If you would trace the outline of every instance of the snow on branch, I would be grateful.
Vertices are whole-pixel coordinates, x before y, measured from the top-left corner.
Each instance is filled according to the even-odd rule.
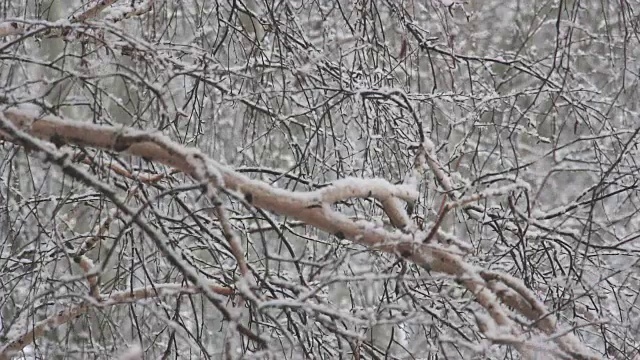
[[[95,17],[101,12],[108,7],[115,3],[118,0],[98,0],[93,5],[83,12],[77,15],[73,15],[71,18],[72,21],[78,21],[82,22]]]
[[[200,181],[207,181],[210,185],[241,194],[246,202],[258,208],[295,219],[341,238],[384,252],[396,255],[413,262],[427,270],[452,276],[472,293],[500,330],[500,334],[487,334],[495,338],[523,337],[505,304],[532,321],[535,327],[548,335],[555,335],[557,324],[549,319],[549,313],[530,290],[518,279],[497,273],[485,272],[442,245],[421,242],[427,234],[415,228],[409,232],[387,230],[366,222],[355,221],[330,207],[332,203],[352,197],[373,197],[392,209],[385,209],[390,217],[395,216],[392,211],[398,211],[399,200],[412,201],[416,195],[415,190],[403,185],[394,185],[382,180],[348,179],[334,182],[331,186],[310,192],[296,192],[275,188],[261,181],[251,179],[212,160],[196,149],[187,148],[172,141],[160,133],[150,133],[128,128],[103,126],[68,120],[53,116],[40,116],[20,108],[11,108],[3,111],[0,117],[0,136],[29,147],[29,136],[48,141],[58,145],[77,145],[111,150],[145,158],[180,170]],[[570,357],[578,359],[599,359],[569,332],[562,336],[553,337],[553,341]],[[425,159],[446,191],[452,191],[452,185],[442,166],[438,162],[432,146],[425,146]],[[515,340],[512,344],[525,358],[533,356],[531,348]],[[496,194],[501,194],[514,188],[502,188],[473,197],[474,200]],[[399,220],[408,221],[405,213]],[[16,136],[25,132],[28,136]]]
[[[22,25],[15,21],[6,21],[2,23],[0,23],[0,38],[5,37],[22,33],[24,31]]]
[[[94,2],[91,6],[84,11],[76,15],[69,16],[67,20],[62,20],[55,22],[33,21],[25,21],[24,19],[6,20],[0,23],[0,38],[23,34],[28,31],[38,32],[45,31],[46,36],[51,37],[59,36],[65,33],[60,27],[64,27],[74,23],[79,23],[96,18],[108,8],[109,8],[119,0],[99,0]],[[147,13],[152,9],[153,0],[147,0],[138,5],[130,6],[124,5],[116,8],[112,8],[105,18],[112,22],[118,22],[129,18]]]
[[[66,310],[60,311],[53,315],[41,321],[35,323],[30,330],[10,340],[4,345],[0,347],[0,360],[8,360],[18,352],[44,334],[49,330],[69,322],[93,308],[104,308],[110,306],[133,303],[144,299],[165,297],[166,296],[190,294],[199,294],[203,290],[197,286],[191,285],[186,286],[181,284],[173,283],[167,283],[115,292],[107,296],[101,295],[98,299],[90,298],[81,303],[72,306]],[[217,294],[228,296],[233,295],[234,291],[231,289],[223,286],[211,285],[209,290]]]

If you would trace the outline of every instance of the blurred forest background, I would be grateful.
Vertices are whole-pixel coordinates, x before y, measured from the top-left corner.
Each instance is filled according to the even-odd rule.
[[[639,110],[640,2],[634,1],[272,0],[4,0],[0,2],[0,359],[475,359],[640,359],[640,118]]]

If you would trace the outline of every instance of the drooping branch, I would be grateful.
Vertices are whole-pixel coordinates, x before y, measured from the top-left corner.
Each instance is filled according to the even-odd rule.
[[[366,222],[355,221],[331,208],[332,203],[354,197],[371,197],[377,199],[386,207],[385,211],[390,217],[398,211],[398,199],[409,200],[414,194],[402,186],[396,186],[381,180],[375,182],[352,180],[335,182],[332,186],[309,192],[294,192],[275,188],[263,182],[251,179],[210,159],[198,150],[186,148],[157,133],[149,133],[127,128],[118,128],[71,121],[52,116],[40,116],[26,109],[10,108],[3,112],[5,119],[0,118],[0,125],[8,122],[30,135],[59,145],[72,145],[92,147],[125,153],[161,163],[187,173],[198,181],[206,181],[231,191],[239,192],[247,202],[256,207],[299,220],[306,224],[373,249],[403,257],[426,269],[452,276],[473,293],[477,302],[485,309],[501,330],[511,335],[520,334],[500,300],[533,321],[548,314],[539,302],[531,303],[535,297],[519,280],[510,277],[482,276],[482,270],[465,262],[459,255],[438,244],[425,244],[420,241],[428,234],[421,231],[405,232],[387,230]],[[553,338],[560,348],[572,357],[580,359],[598,359],[571,334]],[[538,326],[539,330],[552,336],[557,330],[553,322],[545,322],[545,326]],[[18,142],[25,140],[12,138],[7,126],[0,126],[0,136]],[[427,157],[431,167],[442,169],[430,153]],[[498,291],[492,280],[497,280],[511,291]],[[526,357],[530,349],[521,344],[514,344]],[[448,187],[445,174],[444,180],[440,179],[443,186]],[[530,311],[531,307],[536,307],[537,311]]]

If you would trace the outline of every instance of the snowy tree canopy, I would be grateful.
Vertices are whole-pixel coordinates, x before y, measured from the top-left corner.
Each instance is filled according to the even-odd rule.
[[[0,359],[640,359],[640,118],[639,114],[640,2],[400,0],[298,1],[18,0],[0,4]]]

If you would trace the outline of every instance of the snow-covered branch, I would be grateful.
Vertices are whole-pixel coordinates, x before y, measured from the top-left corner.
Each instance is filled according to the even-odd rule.
[[[275,188],[263,182],[251,179],[210,159],[198,150],[181,146],[161,134],[73,121],[49,115],[42,116],[20,108],[5,109],[0,120],[3,137],[29,147],[34,144],[24,143],[26,137],[16,137],[10,128],[14,126],[32,136],[54,143],[58,146],[73,145],[104,149],[134,155],[178,169],[190,175],[199,181],[204,181],[216,187],[240,193],[246,201],[256,207],[296,219],[341,238],[407,259],[430,271],[452,276],[468,289],[502,331],[509,335],[520,336],[520,331],[504,305],[511,306],[534,322],[542,319],[538,329],[550,335],[556,331],[556,324],[545,319],[548,313],[532,292],[517,279],[483,271],[475,266],[467,263],[462,257],[437,244],[425,244],[421,242],[426,234],[418,230],[408,233],[387,230],[366,222],[355,221],[331,208],[331,203],[351,197],[373,197],[389,205],[389,199],[398,198],[410,201],[415,195],[414,189],[407,189],[402,185],[393,185],[381,180],[361,180],[353,179],[338,181],[328,187],[310,192],[296,192]],[[560,348],[575,358],[584,359],[597,359],[571,333],[554,339]],[[526,356],[530,350],[519,343],[513,343]],[[434,161],[433,152],[427,157]],[[392,203],[395,212],[398,204]],[[446,179],[441,184],[447,184]]]

